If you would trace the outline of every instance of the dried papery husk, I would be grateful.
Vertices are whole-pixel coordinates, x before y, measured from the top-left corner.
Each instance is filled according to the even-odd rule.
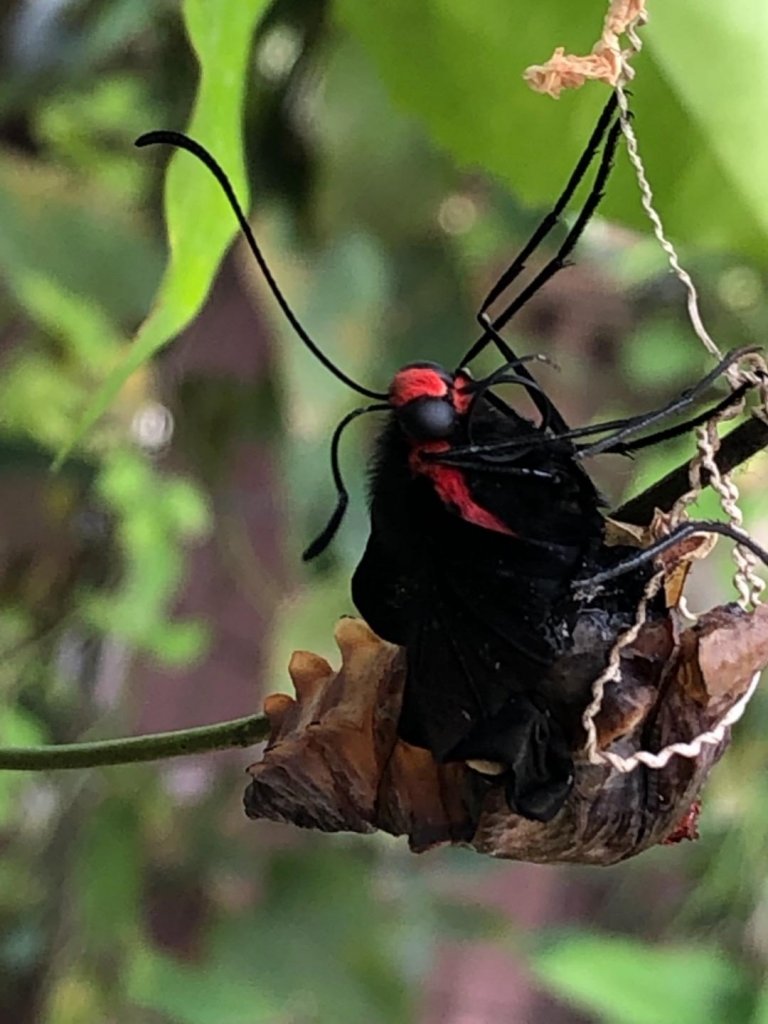
[[[523,78],[534,91],[541,92],[557,99],[563,90],[580,88],[587,80],[601,81],[615,87],[620,83],[621,79],[630,80],[633,73],[628,61],[639,46],[635,29],[647,20],[646,0],[611,0],[604,22],[601,36],[588,55],[578,55],[566,53],[564,47],[557,47],[550,59],[541,65],[532,65],[525,70]],[[622,49],[620,40],[626,33],[632,45],[627,49]]]
[[[343,664],[337,672],[322,658],[299,651],[289,667],[297,698],[281,694],[267,698],[265,709],[273,728],[263,758],[249,769],[252,779],[245,796],[247,815],[328,831],[372,832],[377,829],[406,837],[415,852],[446,843],[461,844],[491,856],[538,862],[616,863],[659,843],[695,835],[692,810],[709,772],[728,744],[727,734],[719,745],[705,746],[695,760],[676,756],[660,771],[642,766],[623,774],[605,765],[576,764],[574,789],[562,811],[548,823],[533,822],[509,812],[501,787],[462,764],[437,765],[428,752],[399,741],[396,730],[405,672],[404,651],[376,637],[360,619],[340,620],[335,633]],[[627,757],[641,749],[657,750],[673,742],[687,741],[712,728],[746,691],[754,674],[768,664],[768,608],[747,614],[734,604],[714,609],[677,637],[671,615],[647,623],[622,653],[620,678],[607,686],[596,724],[600,748]],[[595,623],[593,616],[576,630],[575,648],[552,669],[557,685],[570,684],[577,704],[594,670],[586,651],[595,646],[595,630],[601,631],[601,647],[611,644],[610,623]]]

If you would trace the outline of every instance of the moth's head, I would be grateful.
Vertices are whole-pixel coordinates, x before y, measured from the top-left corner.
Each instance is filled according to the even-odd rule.
[[[437,364],[429,362],[420,362],[407,365],[395,374],[388,393],[389,402],[404,433],[414,441],[446,440],[452,437],[463,414],[466,410],[470,399],[468,388],[471,380],[462,373],[452,374]]]

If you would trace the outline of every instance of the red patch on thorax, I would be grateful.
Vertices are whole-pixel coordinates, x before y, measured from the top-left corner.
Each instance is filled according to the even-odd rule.
[[[450,450],[449,442],[442,441],[434,441],[415,445],[410,452],[410,465],[413,472],[429,478],[443,503],[455,509],[462,519],[475,525],[509,535],[516,535],[504,522],[475,502],[471,495],[463,471],[457,468],[422,459],[422,455],[428,453],[438,453]]]
[[[464,415],[468,410],[472,397],[472,392],[470,391],[471,379],[464,374],[458,373],[455,378],[453,392],[453,405],[459,415]]]
[[[389,399],[392,405],[397,406],[403,405],[410,401],[423,397],[444,398],[448,393],[449,387],[445,380],[434,369],[423,367],[410,367],[397,372],[392,381],[389,392]]]

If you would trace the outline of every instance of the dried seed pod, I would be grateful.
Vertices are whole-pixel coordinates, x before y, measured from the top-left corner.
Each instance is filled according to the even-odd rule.
[[[317,656],[298,651],[289,668],[297,699],[280,694],[267,698],[265,709],[273,729],[263,759],[249,768],[252,779],[244,798],[247,814],[328,831],[372,832],[376,829],[408,837],[412,850],[421,851],[442,843],[461,843],[488,855],[539,862],[616,863],[658,843],[696,836],[692,811],[708,773],[727,745],[728,734],[718,744],[704,745],[696,758],[673,757],[662,770],[641,766],[625,774],[605,765],[577,763],[575,786],[561,813],[545,824],[510,814],[501,787],[461,763],[438,765],[427,751],[408,746],[395,735],[406,667],[402,650],[377,638],[360,619],[342,619],[335,630],[343,661],[338,673]],[[620,678],[608,685],[596,724],[600,748],[627,757],[642,749],[657,750],[673,742],[688,741],[714,727],[746,691],[754,674],[768,663],[768,607],[747,615],[735,604],[713,609],[677,638],[670,617],[645,624],[634,643],[622,649]],[[585,652],[595,646],[595,629],[607,626],[586,621],[577,627],[574,648],[552,669],[576,693],[583,693],[591,668]],[[613,639],[603,634],[601,647]]]

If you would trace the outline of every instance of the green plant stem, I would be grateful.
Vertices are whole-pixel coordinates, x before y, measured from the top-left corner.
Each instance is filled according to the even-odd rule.
[[[17,748],[0,748],[0,770],[28,770],[33,771],[75,769],[135,763],[176,757],[236,747],[246,747],[265,739],[269,732],[268,719],[262,715],[254,715],[208,726],[118,739],[52,746]]]

